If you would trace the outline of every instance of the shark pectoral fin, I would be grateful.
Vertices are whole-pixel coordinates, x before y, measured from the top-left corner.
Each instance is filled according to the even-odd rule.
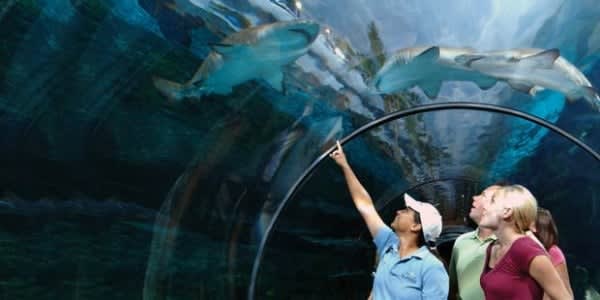
[[[284,78],[283,72],[279,71],[272,73],[267,76],[264,77],[264,80],[269,83],[269,85],[273,87],[275,89],[280,92],[284,92],[283,76]]]
[[[508,83],[510,87],[518,91],[529,94],[530,92],[533,88],[533,86],[525,84],[520,82],[513,81],[509,81],[506,83]]]
[[[525,57],[519,60],[519,65],[522,65],[530,67],[545,68],[552,68],[556,59],[561,55],[558,49],[549,49],[536,54],[531,56]]]
[[[171,101],[179,101],[184,98],[185,86],[179,83],[174,82],[161,78],[157,77],[153,77],[153,82],[155,86],[159,91],[163,95],[167,97]]]
[[[422,90],[428,98],[433,99],[437,98],[437,96],[439,93],[442,83],[441,81],[436,81],[432,82],[429,82],[425,85],[420,86]]]
[[[435,46],[433,46],[420,53],[419,55],[415,57],[414,61],[429,61],[436,60],[438,59],[440,55],[440,51],[439,47]]]
[[[479,88],[483,90],[487,90],[493,87],[497,82],[497,80],[492,78],[488,78],[484,79],[476,81],[476,83],[479,87]]]
[[[213,44],[210,44],[210,47],[213,51],[218,53],[224,56],[227,56],[240,51],[244,48],[244,45],[240,45],[221,43],[217,43]]]
[[[456,63],[464,65],[470,67],[471,63],[477,60],[483,59],[486,56],[480,55],[468,54],[464,54],[458,56],[454,59]]]
[[[533,86],[529,91],[530,96],[534,97],[536,96],[538,92],[542,91],[545,88],[538,86]]]
[[[535,97],[539,91],[540,92],[544,90],[544,88],[543,87],[535,85],[536,86],[534,86],[530,89],[529,94],[533,97]]]

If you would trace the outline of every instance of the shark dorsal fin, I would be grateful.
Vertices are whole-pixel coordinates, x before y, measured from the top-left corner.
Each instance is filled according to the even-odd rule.
[[[440,48],[436,46],[434,46],[425,50],[415,57],[415,60],[423,61],[425,60],[429,61],[438,59],[440,55]]]
[[[557,49],[549,49],[536,54],[531,56],[525,57],[519,60],[519,64],[525,64],[529,66],[541,68],[552,68],[555,61],[560,55],[560,51]]]

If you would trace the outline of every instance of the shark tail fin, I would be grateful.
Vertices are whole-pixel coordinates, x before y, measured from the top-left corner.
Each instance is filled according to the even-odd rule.
[[[155,86],[160,92],[163,95],[167,97],[170,101],[175,102],[181,101],[184,97],[184,93],[185,88],[183,84],[178,83],[161,78],[157,77],[153,77],[153,81]]]

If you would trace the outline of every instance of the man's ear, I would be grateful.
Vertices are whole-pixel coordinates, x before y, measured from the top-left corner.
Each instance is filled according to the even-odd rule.
[[[422,231],[422,226],[421,224],[417,224],[415,223],[411,225],[411,231],[416,232],[420,231],[421,229]]]

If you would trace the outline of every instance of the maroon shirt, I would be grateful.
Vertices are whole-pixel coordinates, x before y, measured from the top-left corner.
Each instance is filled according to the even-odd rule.
[[[480,278],[480,283],[485,295],[486,300],[506,299],[535,300],[543,298],[543,290],[539,284],[529,275],[529,267],[532,260],[536,257],[542,255],[546,255],[544,249],[529,237],[523,237],[514,241],[507,252],[496,264],[493,269],[489,267],[489,262],[491,254],[491,249],[495,242],[488,246],[486,256],[483,272]]]

